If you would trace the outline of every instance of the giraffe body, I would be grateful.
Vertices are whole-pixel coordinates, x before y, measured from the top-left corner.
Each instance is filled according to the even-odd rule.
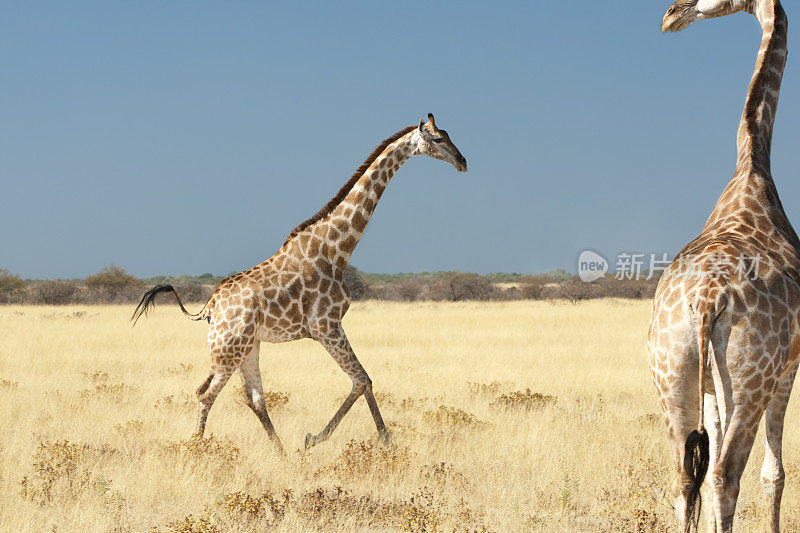
[[[211,372],[197,390],[198,414],[195,435],[203,436],[208,414],[217,396],[235,371],[239,370],[243,381],[247,404],[256,414],[278,450],[283,454],[283,448],[266,411],[259,367],[260,342],[280,343],[309,337],[321,343],[352,381],[352,391],[324,430],[317,435],[306,435],[306,448],[327,439],[355,401],[364,394],[381,438],[388,444],[390,438],[372,391],[371,380],[353,352],[341,324],[351,302],[342,278],[350,258],[389,180],[404,162],[414,155],[423,154],[452,163],[460,171],[466,171],[466,160],[450,140],[447,132],[436,127],[433,116],[429,114],[429,122],[403,129],[380,145],[332,200],[318,213],[295,228],[278,252],[261,264],[222,281],[199,313],[188,314],[172,286],[157,286],[146,293],[134,314],[136,320],[149,309],[158,293],[173,292],[184,313],[192,319],[209,321],[208,338],[211,355]]]
[[[676,512],[682,530],[689,531],[700,514],[696,504],[702,491],[709,531],[731,532],[739,485],[762,416],[766,413],[767,447],[761,474],[771,531],[779,531],[779,513],[784,477],[781,455],[784,415],[797,369],[800,344],[800,243],[784,212],[770,172],[770,145],[782,74],[786,60],[787,19],[779,0],[680,0],[670,8],[664,18],[664,31],[680,31],[695,21],[745,11],[755,14],[763,28],[762,42],[738,134],[737,169],[698,238],[687,245],[662,276],[654,299],[648,342],[652,378],[665,414],[676,472],[672,488]]]

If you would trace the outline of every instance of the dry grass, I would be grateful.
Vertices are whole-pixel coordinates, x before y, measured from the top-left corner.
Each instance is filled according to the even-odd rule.
[[[379,447],[365,402],[359,401],[331,439],[308,452],[300,451],[305,433],[322,429],[349,388],[349,381],[320,346],[310,341],[262,347],[261,364],[273,420],[290,456],[282,461],[275,455],[256,417],[239,401],[238,378],[228,385],[211,412],[206,440],[190,440],[195,414],[193,391],[204,380],[208,367],[204,326],[186,321],[175,308],[163,306],[132,330],[127,320],[131,307],[0,307],[0,528],[7,531],[180,531],[188,532],[285,530],[510,531],[674,531],[667,489],[672,477],[665,432],[647,370],[645,337],[649,308],[645,302],[594,301],[577,305],[542,303],[358,303],[344,321],[355,349],[370,374],[396,445],[392,450]],[[800,530],[800,429],[795,401],[787,418],[784,529]],[[738,528],[747,532],[764,527],[758,478],[764,440],[760,437],[742,485]]]

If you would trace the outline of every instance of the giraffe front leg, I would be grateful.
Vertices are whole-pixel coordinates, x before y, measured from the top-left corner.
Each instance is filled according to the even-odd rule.
[[[368,375],[356,357],[342,328],[339,326],[323,332],[318,332],[315,337],[326,349],[345,372],[351,378],[353,385],[350,393],[324,429],[317,435],[307,434],[305,440],[305,448],[308,449],[313,446],[328,439],[338,425],[358,398],[363,394],[367,397],[368,404],[377,428],[382,440],[386,443],[390,443],[390,435],[384,423],[372,391],[372,384]]]

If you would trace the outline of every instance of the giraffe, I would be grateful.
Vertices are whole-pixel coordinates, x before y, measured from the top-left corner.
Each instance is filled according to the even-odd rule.
[[[259,363],[260,342],[279,343],[305,338],[316,340],[324,347],[352,381],[352,390],[320,434],[305,436],[305,449],[327,440],[359,396],[364,395],[382,442],[388,445],[391,440],[373,393],[371,380],[353,350],[342,326],[342,320],[350,305],[348,290],[342,281],[345,269],[389,181],[404,162],[414,155],[422,154],[450,163],[460,172],[467,172],[467,162],[445,130],[437,128],[433,114],[429,114],[427,123],[423,120],[394,134],[378,146],[341,189],[319,212],[296,227],[274,255],[259,265],[222,281],[200,311],[193,315],[185,309],[175,289],[169,285],[159,285],[146,292],[133,315],[134,322],[149,310],[158,294],[172,292],[185,316],[193,320],[207,320],[211,360],[210,373],[197,390],[198,410],[195,436],[202,437],[210,409],[231,375],[238,369],[244,386],[247,405],[258,417],[279,454],[285,455],[281,442],[268,415],[263,394]]]
[[[779,0],[681,0],[670,6],[663,19],[663,31],[681,31],[697,20],[726,16],[741,11],[754,14],[762,26],[763,35],[738,132],[736,170],[698,237],[687,245],[662,275],[653,303],[648,340],[651,374],[666,421],[676,473],[671,489],[681,530],[689,531],[699,525],[701,496],[707,501],[706,516],[709,531],[731,532],[741,476],[750,454],[760,420],[765,413],[766,449],[761,478],[771,531],[779,531],[779,514],[785,475],[782,463],[782,437],[785,412],[797,369],[800,350],[800,242],[786,216],[770,172],[771,140],[780,87],[787,56],[787,17]]]

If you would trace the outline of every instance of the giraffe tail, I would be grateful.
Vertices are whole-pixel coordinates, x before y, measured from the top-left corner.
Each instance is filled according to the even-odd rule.
[[[702,501],[700,490],[708,470],[710,462],[710,446],[709,437],[704,424],[704,383],[706,363],[708,358],[710,340],[717,319],[727,305],[727,298],[724,288],[712,287],[702,295],[696,306],[696,311],[698,319],[698,352],[699,366],[698,383],[699,405],[699,420],[697,429],[691,432],[685,441],[684,460],[684,469],[691,482],[691,487],[686,503],[686,525],[693,524],[694,528],[698,529]]]
[[[163,284],[154,287],[146,292],[135,310],[131,319],[133,320],[135,325],[139,318],[148,313],[149,309],[155,306],[155,299],[158,294],[172,292],[177,302],[185,316],[192,320],[197,321],[208,318],[207,308],[207,304],[196,314],[189,313],[185,308],[177,292],[173,286],[168,284]]]

